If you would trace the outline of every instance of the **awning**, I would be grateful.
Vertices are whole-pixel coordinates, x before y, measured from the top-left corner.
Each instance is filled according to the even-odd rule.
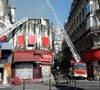
[[[47,55],[52,55],[53,52],[49,50],[34,50],[33,52],[35,53],[33,54],[37,54],[44,55],[42,54]]]
[[[85,61],[89,61],[100,60],[100,50],[98,49],[99,50],[94,49],[96,50],[91,50],[86,52],[81,55],[82,59]]]
[[[14,59],[13,62],[26,62],[33,61],[33,56],[31,52],[27,52],[19,51],[14,51],[13,54]]]
[[[13,62],[29,62],[38,61],[40,62],[43,61],[41,62],[45,61],[43,62],[47,61],[51,62],[52,58],[51,55],[38,54],[34,54],[34,51],[32,50],[27,51],[29,50],[22,50],[20,51],[14,51],[13,54],[13,58],[14,56]]]
[[[49,61],[49,63],[52,59],[51,55],[42,55],[40,59],[40,61]]]

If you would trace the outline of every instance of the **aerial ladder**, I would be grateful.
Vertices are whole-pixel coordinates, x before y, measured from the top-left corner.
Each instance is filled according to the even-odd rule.
[[[0,40],[2,42],[8,42],[16,33],[19,29],[16,29],[23,24],[27,21],[28,21],[28,18],[24,18],[20,20],[13,24],[8,28],[4,28],[4,31],[3,29],[1,33],[0,31],[0,38],[3,38],[1,37],[6,36],[6,40],[2,40],[4,41]]]
[[[45,0],[46,4],[54,17],[56,22],[62,33],[66,42],[66,43],[68,46],[72,54],[74,59],[75,59],[76,62],[78,62],[82,61],[81,58],[75,48],[69,36],[61,23],[59,18],[58,17],[58,16],[55,11],[53,7],[50,2],[50,0]]]
[[[87,73],[86,64],[82,62],[82,60],[80,56],[76,50],[68,34],[67,35],[67,31],[66,31],[61,23],[59,18],[58,17],[58,16],[55,11],[51,3],[50,4],[50,0],[45,0],[45,2],[51,12],[55,19],[56,23],[60,29],[62,33],[66,43],[70,50],[74,59],[74,61],[73,61],[71,66],[73,70],[72,71],[74,77],[78,77],[87,78]]]

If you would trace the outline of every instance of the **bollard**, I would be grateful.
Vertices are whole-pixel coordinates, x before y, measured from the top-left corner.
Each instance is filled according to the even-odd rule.
[[[23,81],[23,90],[25,90],[25,78]]]

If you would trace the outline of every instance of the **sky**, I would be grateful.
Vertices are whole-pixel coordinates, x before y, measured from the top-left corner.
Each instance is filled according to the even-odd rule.
[[[51,22],[55,23],[55,20],[47,6],[45,2],[45,0],[10,0],[12,7],[15,7],[16,9],[16,16],[17,20],[19,20],[25,17],[37,19],[39,18],[43,18],[50,19],[50,23]],[[64,23],[66,19],[69,15],[70,7],[71,9],[71,4],[73,0],[50,0],[51,3],[58,16],[61,23],[61,24],[65,24]]]

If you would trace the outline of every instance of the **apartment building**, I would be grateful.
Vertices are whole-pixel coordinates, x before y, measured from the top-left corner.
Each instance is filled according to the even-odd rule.
[[[100,27],[100,0],[73,0],[73,2],[71,6],[71,10],[70,10],[68,19],[64,26],[74,45],[76,49],[80,55],[83,61],[87,63],[88,75],[88,77],[92,77],[96,76],[97,79],[98,77],[99,72],[100,74],[100,29],[99,31]],[[67,58],[71,59],[70,56],[71,58],[71,53],[68,52],[69,49],[63,45],[64,47],[63,46],[63,51],[65,51],[64,54],[66,54]],[[94,73],[95,71],[95,75]]]

